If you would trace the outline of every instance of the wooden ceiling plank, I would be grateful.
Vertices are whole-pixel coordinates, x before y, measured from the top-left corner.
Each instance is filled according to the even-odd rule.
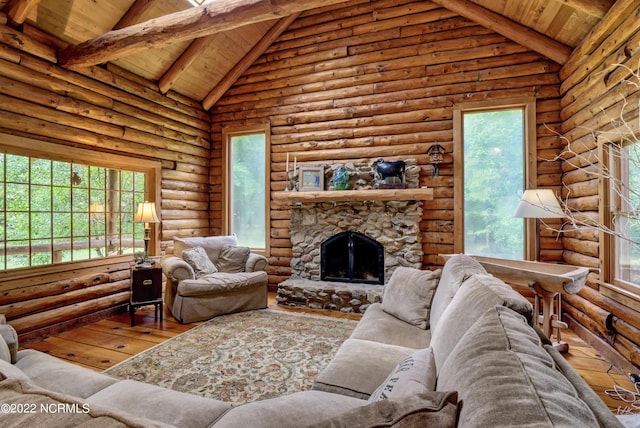
[[[588,15],[598,18],[602,18],[607,13],[610,8],[612,4],[612,0],[556,0],[559,2],[569,7],[580,11]]]
[[[251,50],[248,54],[244,56],[214,88],[202,101],[204,110],[209,110],[218,100],[237,80],[271,45],[291,24],[299,16],[300,11],[279,20]]]
[[[107,62],[145,50],[158,48],[228,30],[249,24],[278,18],[322,6],[340,3],[345,0],[235,0],[224,2],[216,2],[203,6],[178,12],[117,30],[113,30],[103,35],[79,44],[64,49],[59,52],[59,63],[67,68],[80,68]]]
[[[6,10],[8,18],[13,22],[17,24],[23,24],[27,18],[32,9],[36,7],[41,0],[12,0],[8,5]]]
[[[152,4],[153,4],[154,0],[136,0],[126,12],[122,17],[119,22],[115,25],[113,29],[115,30],[127,27],[138,23],[143,15]]]
[[[166,93],[186,70],[200,55],[203,51],[215,37],[215,35],[211,35],[206,37],[195,39],[189,46],[171,66],[160,79],[158,83],[158,87],[162,93]]]
[[[565,63],[571,53],[571,48],[522,25],[467,0],[431,0],[436,3],[470,20],[486,27],[532,50],[542,54],[561,65]]]

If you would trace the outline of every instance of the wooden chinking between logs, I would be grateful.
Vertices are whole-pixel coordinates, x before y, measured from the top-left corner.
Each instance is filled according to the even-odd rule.
[[[52,143],[126,155],[137,161],[152,160],[161,163],[158,206],[161,210],[160,250],[171,253],[174,237],[223,234],[223,129],[266,124],[270,127],[270,227],[269,282],[272,288],[289,277],[291,270],[290,201],[277,196],[285,189],[285,155],[296,156],[299,165],[329,165],[352,162],[371,162],[379,157],[390,160],[416,159],[421,172],[419,185],[432,191],[432,199],[424,200],[421,224],[424,269],[442,265],[438,253],[455,253],[454,194],[457,160],[453,152],[454,122],[453,106],[465,102],[536,97],[537,182],[531,184],[555,189],[573,207],[597,218],[600,188],[581,157],[594,157],[598,148],[591,130],[605,129],[610,121],[592,113],[619,107],[622,76],[614,72],[605,83],[602,64],[625,63],[633,69],[634,40],[640,38],[640,22],[632,20],[635,4],[620,0],[567,59],[564,65],[433,2],[356,2],[348,7],[328,6],[312,12],[303,12],[269,35],[274,38],[263,53],[247,56],[246,71],[234,70],[228,90],[212,91],[205,104],[166,90],[168,82],[150,82],[111,63],[73,71],[58,66],[55,48],[64,42],[7,25],[6,15],[0,15],[0,133],[33,140],[33,148]],[[115,263],[85,262],[36,275],[5,273],[0,286],[0,308],[26,339],[36,339],[49,331],[73,327],[121,309],[128,299],[129,261],[122,259]],[[593,273],[581,293],[564,299],[564,307],[573,327],[607,343],[627,361],[640,366],[640,307],[604,290]],[[586,230],[569,230],[560,240],[551,229],[540,228],[541,260],[599,268],[601,248],[598,235]],[[436,140],[446,151],[439,176],[432,176],[426,150]],[[557,229],[562,223],[551,219],[547,224]],[[566,143],[576,155],[566,155]]]

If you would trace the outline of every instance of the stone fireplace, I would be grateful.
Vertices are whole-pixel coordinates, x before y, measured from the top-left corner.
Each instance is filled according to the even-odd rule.
[[[338,197],[335,201],[323,202],[304,201],[292,203],[290,217],[290,238],[292,246],[291,278],[278,285],[277,303],[283,305],[339,310],[346,312],[363,312],[369,304],[380,300],[384,284],[398,266],[421,268],[423,253],[419,226],[422,216],[422,201],[408,198],[399,198],[392,200],[352,200],[347,197]],[[419,169],[410,165],[406,173],[411,176],[406,180],[411,187],[418,187]],[[351,173],[357,183],[363,183],[363,173]],[[333,194],[341,194],[339,190]]]

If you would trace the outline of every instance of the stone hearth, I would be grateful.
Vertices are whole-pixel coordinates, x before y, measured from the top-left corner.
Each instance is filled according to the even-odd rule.
[[[289,279],[279,284],[276,300],[277,304],[285,306],[334,310],[346,313],[363,313],[371,303],[380,302],[383,290],[383,285],[358,283],[347,283],[323,281],[316,281],[297,278],[299,279]]]

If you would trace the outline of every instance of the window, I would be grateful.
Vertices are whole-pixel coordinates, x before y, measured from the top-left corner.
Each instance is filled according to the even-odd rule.
[[[535,176],[535,165],[527,155],[531,152],[535,153],[535,127],[528,124],[535,123],[535,102],[523,101],[497,106],[484,103],[459,106],[455,114],[456,142],[456,152],[462,154],[462,162],[456,169],[464,172],[456,185],[456,224],[463,224],[464,234],[456,233],[456,251],[512,259],[525,259],[532,257],[533,251],[527,238],[531,226],[524,220],[513,215],[527,183]],[[534,150],[528,150],[529,143],[533,145]]]
[[[613,176],[610,180],[610,228],[615,232],[608,237],[612,242],[610,246],[613,250],[611,254],[612,278],[614,284],[630,289],[640,286],[640,162],[640,142],[635,142],[631,144],[613,145],[609,146],[610,160]],[[634,290],[640,293],[640,288]]]
[[[120,158],[103,154],[65,147],[62,155],[55,154],[59,150],[40,142],[28,140],[29,144],[11,145],[19,138],[1,135],[0,152],[0,234],[3,238],[0,249],[0,271],[130,254],[143,249],[143,225],[133,222],[137,202],[145,201],[152,177],[144,170],[129,168],[120,163]],[[21,147],[35,147],[29,150]]]
[[[226,225],[227,233],[237,234],[239,244],[249,247],[256,251],[268,252],[269,235],[268,198],[269,194],[268,163],[268,129],[263,126],[259,129],[244,129],[228,130],[224,132],[224,137],[226,152],[225,158],[227,167],[225,176],[226,180]]]

